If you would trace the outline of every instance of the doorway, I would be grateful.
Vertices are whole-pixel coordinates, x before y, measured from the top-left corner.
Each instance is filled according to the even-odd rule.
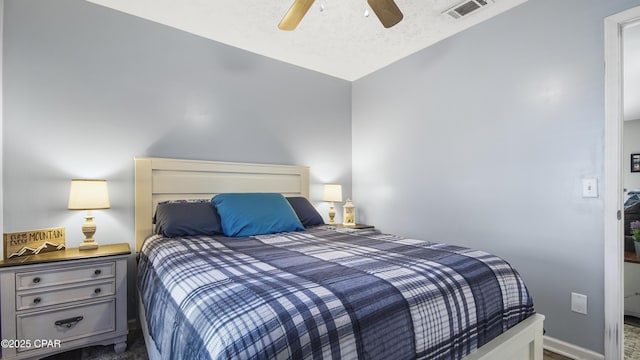
[[[623,259],[622,255],[624,251],[623,242],[622,216],[623,172],[622,140],[623,120],[622,97],[623,93],[622,62],[622,35],[624,28],[640,20],[640,6],[605,18],[605,152],[604,227],[605,307],[605,359],[623,359],[623,347]]]
[[[623,185],[625,190],[623,209],[624,230],[623,232],[625,253],[624,260],[623,312],[624,318],[623,328],[624,340],[624,359],[629,360],[640,359],[640,258],[636,253],[631,231],[631,223],[640,220],[640,79],[640,21],[636,21],[622,28],[622,59],[623,97],[622,154],[623,164],[622,171]]]

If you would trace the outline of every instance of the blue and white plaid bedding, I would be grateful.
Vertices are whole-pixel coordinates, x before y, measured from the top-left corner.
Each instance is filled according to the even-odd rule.
[[[483,251],[365,231],[338,230],[325,226],[306,231],[245,238],[207,237],[164,238],[156,235],[146,241],[141,252],[138,273],[138,285],[143,301],[150,334],[164,359],[460,359],[534,313],[532,299],[519,275],[504,260]]]

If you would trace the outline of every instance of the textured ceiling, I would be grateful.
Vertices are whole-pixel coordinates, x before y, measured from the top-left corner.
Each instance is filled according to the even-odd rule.
[[[363,15],[368,6],[365,0],[323,0],[326,10],[320,11],[321,0],[316,1],[296,30],[288,32],[279,30],[277,25],[294,1],[292,0],[88,0],[87,1],[170,26],[229,45],[349,81],[355,80],[478,23],[523,3],[528,0],[497,0],[463,18],[455,20],[442,12],[463,1],[457,0],[395,0],[405,18],[393,28],[385,29],[372,12],[368,18]]]

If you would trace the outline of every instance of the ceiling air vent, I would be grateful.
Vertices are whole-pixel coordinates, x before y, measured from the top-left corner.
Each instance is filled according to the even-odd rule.
[[[493,2],[493,0],[469,0],[461,3],[443,12],[449,15],[454,19],[458,19],[467,15]]]

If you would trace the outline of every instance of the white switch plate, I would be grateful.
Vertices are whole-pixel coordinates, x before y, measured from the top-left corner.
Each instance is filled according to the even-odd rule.
[[[597,198],[598,196],[598,182],[597,178],[586,178],[582,179],[582,196],[584,197]]]
[[[572,292],[571,295],[571,311],[587,315],[587,296],[582,294]]]

